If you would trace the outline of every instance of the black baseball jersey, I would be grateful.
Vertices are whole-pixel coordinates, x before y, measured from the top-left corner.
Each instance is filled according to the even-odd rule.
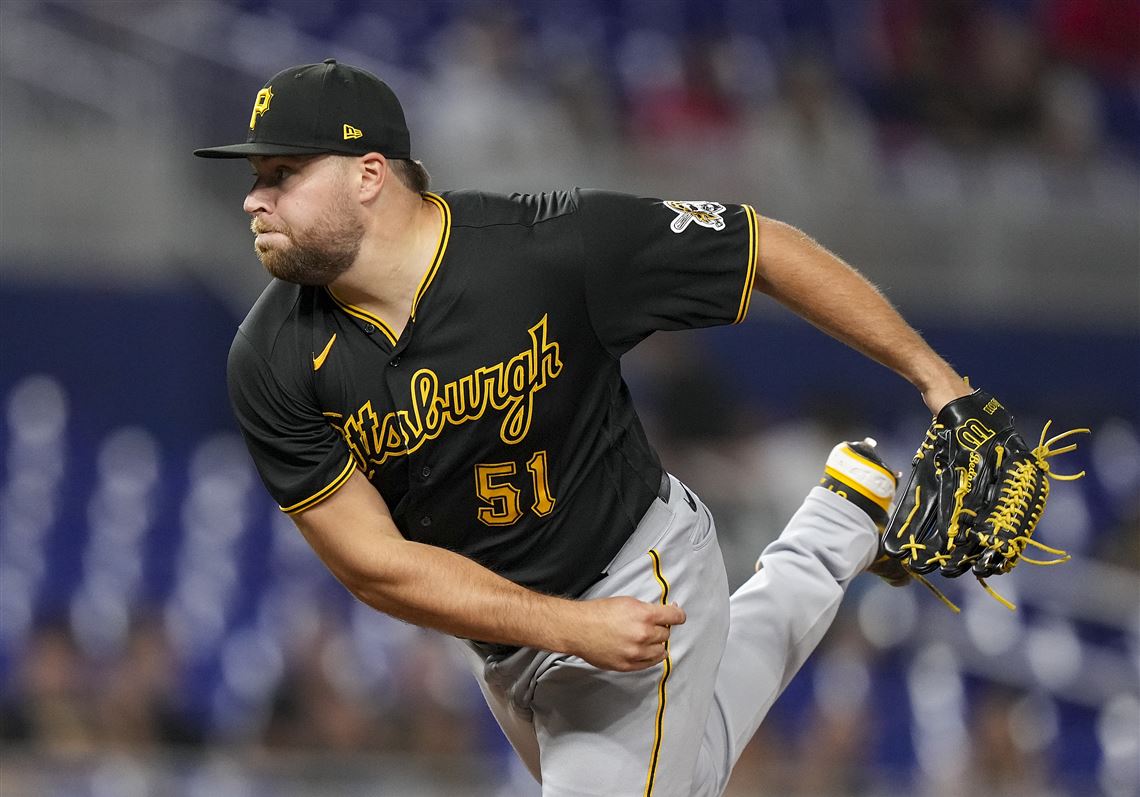
[[[747,312],[756,265],[757,220],[753,208],[706,202],[667,202],[599,191],[502,196],[476,192],[426,194],[442,215],[438,250],[415,295],[409,320],[398,337],[382,320],[340,299],[332,289],[271,282],[240,327],[229,357],[229,385],[236,416],[262,479],[283,510],[295,514],[329,497],[359,468],[382,494],[405,538],[454,550],[527,587],[575,597],[597,579],[658,493],[662,467],[641,426],[619,368],[619,356],[652,332],[740,322]]]

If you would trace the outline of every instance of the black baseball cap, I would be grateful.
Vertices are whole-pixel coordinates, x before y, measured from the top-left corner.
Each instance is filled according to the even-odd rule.
[[[410,136],[399,100],[385,83],[369,72],[327,59],[322,63],[290,67],[273,76],[257,94],[245,143],[194,150],[194,155],[209,158],[241,158],[253,155],[296,155],[326,153],[360,155],[375,151],[393,160],[411,158]]]

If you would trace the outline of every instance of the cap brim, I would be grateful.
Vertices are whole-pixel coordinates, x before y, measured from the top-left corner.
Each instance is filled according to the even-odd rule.
[[[276,144],[266,142],[251,142],[247,143],[193,150],[193,154],[198,157],[223,159],[230,158],[243,158],[253,156],[269,156],[317,154],[331,152],[326,148]]]

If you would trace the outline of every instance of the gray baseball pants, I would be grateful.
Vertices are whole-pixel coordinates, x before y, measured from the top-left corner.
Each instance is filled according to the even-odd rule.
[[[849,582],[872,562],[877,546],[877,533],[869,517],[854,505],[822,488],[814,487],[779,537],[763,551],[760,570],[730,596],[712,515],[693,493],[673,477],[668,502],[656,500],[606,571],[608,575],[585,593],[583,599],[627,594],[649,602],[680,603],[688,621],[672,629],[668,661],[639,672],[621,673],[600,670],[573,656],[525,648],[506,656],[464,646],[488,705],[527,768],[542,785],[542,797],[711,796],[722,794],[736,761],[768,711],[831,625]]]

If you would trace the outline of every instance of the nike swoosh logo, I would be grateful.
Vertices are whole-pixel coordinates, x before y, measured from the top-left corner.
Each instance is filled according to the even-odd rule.
[[[318,371],[323,365],[327,358],[332,347],[336,340],[337,335],[334,333],[320,354],[313,357],[313,370]]]

